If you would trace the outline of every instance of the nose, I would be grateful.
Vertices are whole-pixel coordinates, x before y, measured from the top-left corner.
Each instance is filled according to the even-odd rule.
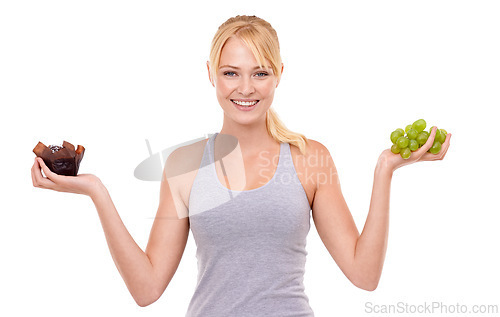
[[[238,93],[239,93],[246,96],[251,94],[255,92],[255,89],[251,79],[249,78],[243,77],[240,81],[240,82],[238,86]]]

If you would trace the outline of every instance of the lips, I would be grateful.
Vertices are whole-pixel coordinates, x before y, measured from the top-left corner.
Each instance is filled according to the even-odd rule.
[[[240,110],[245,111],[249,111],[255,109],[259,102],[259,100],[252,100],[255,101],[257,102],[253,104],[249,103],[251,102],[246,102],[249,104],[245,105],[241,105],[237,103],[233,100],[231,98],[231,101],[235,107],[239,109]]]
[[[251,99],[230,99],[231,101],[237,103],[235,102],[244,103],[251,103],[255,102],[257,103],[261,100]]]

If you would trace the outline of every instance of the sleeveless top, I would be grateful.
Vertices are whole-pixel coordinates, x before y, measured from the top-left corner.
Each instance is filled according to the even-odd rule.
[[[206,143],[201,164],[193,183],[189,199],[189,216],[190,226],[197,248],[196,254],[198,267],[197,284],[185,317],[314,317],[303,283],[307,251],[305,250],[306,238],[310,228],[310,207],[306,193],[299,180],[292,160],[289,143],[281,143],[277,169],[271,180],[259,188],[243,191],[230,190],[222,185],[217,176],[214,161],[214,140],[218,133],[214,133]]]

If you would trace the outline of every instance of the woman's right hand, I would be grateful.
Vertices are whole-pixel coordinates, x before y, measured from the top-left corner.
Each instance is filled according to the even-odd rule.
[[[76,176],[71,176],[59,175],[51,171],[40,157],[36,157],[31,170],[31,174],[34,187],[49,189],[61,192],[66,192],[86,195],[91,196],[97,191],[102,183],[98,177],[92,174],[80,174]],[[47,177],[42,176],[41,170],[42,170]]]

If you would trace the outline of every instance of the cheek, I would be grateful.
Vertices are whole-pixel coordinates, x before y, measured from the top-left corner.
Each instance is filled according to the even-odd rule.
[[[268,83],[263,83],[263,84],[258,86],[257,88],[261,96],[262,95],[264,97],[269,97],[273,95],[274,93],[274,87],[271,83],[271,85]]]
[[[222,81],[218,81],[218,82],[216,86],[217,94],[221,96],[224,96],[232,93],[233,90],[234,92],[235,87],[233,87],[234,85],[235,84],[231,85],[231,83],[227,81]]]

